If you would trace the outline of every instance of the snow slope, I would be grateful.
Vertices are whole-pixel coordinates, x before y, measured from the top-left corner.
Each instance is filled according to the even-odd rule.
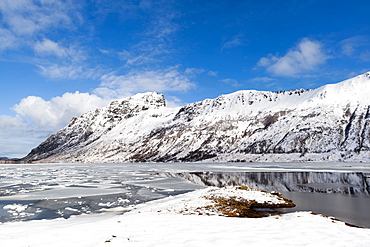
[[[216,162],[235,161],[369,161],[370,153],[370,131],[369,126],[370,110],[370,72],[336,84],[327,85],[313,90],[297,90],[273,92],[245,90],[189,104],[180,108],[166,108],[163,95],[152,93],[139,94],[122,100],[114,101],[106,107],[92,111],[71,120],[70,124],[61,130],[34,149],[23,159],[27,161],[50,162],[183,162],[206,161]]]

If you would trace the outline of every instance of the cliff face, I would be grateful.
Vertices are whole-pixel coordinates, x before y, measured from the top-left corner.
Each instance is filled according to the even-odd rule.
[[[163,95],[152,93],[139,94],[129,98],[113,102],[108,106],[72,119],[69,125],[50,137],[27,155],[23,160],[46,162],[133,162],[242,161],[315,161],[330,160],[367,161],[370,156],[370,129],[369,125],[370,113],[370,72],[337,84],[327,85],[314,90],[296,90],[275,92],[253,91],[240,91],[227,95],[222,95],[215,99],[208,99],[178,108],[166,108]]]

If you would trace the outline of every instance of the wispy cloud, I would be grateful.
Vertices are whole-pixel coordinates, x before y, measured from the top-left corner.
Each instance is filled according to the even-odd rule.
[[[277,79],[269,77],[256,77],[254,78],[248,79],[247,82],[251,83],[258,86],[259,87],[269,88],[274,87],[277,85]]]
[[[355,52],[358,48],[369,45],[368,44],[369,38],[365,36],[354,36],[343,40],[339,43],[341,48],[342,53],[345,55],[350,56],[354,55]]]
[[[273,75],[278,76],[284,76],[289,77],[302,76],[309,72],[313,71],[318,68],[318,65],[325,63],[328,58],[324,51],[321,43],[317,41],[305,38],[294,48],[290,50],[283,56],[274,55],[270,54],[266,57],[262,57],[257,64],[258,67],[265,67],[267,72]]]
[[[153,8],[148,10],[151,11],[155,10],[155,19],[154,17],[151,23],[151,24],[147,30],[146,29],[146,34],[150,36],[155,35],[153,36],[157,39],[165,38],[166,39],[172,34],[179,30],[179,25],[174,21],[180,14],[172,8],[170,6],[164,7],[163,3]]]
[[[17,39],[15,35],[10,31],[6,29],[4,29],[0,27],[0,51],[13,48],[17,46]]]
[[[357,35],[359,36],[354,36],[343,40],[339,43],[342,54],[348,56],[348,57],[357,59],[366,62],[370,61],[370,50],[368,46],[368,45],[370,38],[369,36],[361,35]]]
[[[275,81],[276,79],[268,77],[257,77],[250,79],[247,81],[254,82],[268,82]]]
[[[238,87],[242,85],[236,80],[231,78],[227,78],[227,79],[218,80],[221,82],[225,84],[226,84],[230,85],[234,87]]]
[[[84,49],[82,45],[78,44],[78,40],[73,40],[53,35],[50,30],[65,30],[72,32],[80,28],[83,21],[83,5],[69,0],[62,1],[58,0],[43,1],[37,0],[2,0],[0,4],[0,50],[12,49],[16,50],[21,48],[32,49],[34,57],[27,59],[27,63],[31,62],[36,65],[43,76],[53,79],[69,79],[86,78],[95,79],[101,76],[100,69],[103,68],[106,72],[121,69],[104,64],[100,64],[98,59],[86,59],[96,56],[93,51]],[[175,20],[181,14],[173,7],[173,3],[162,1],[117,2],[105,0],[94,1],[96,19],[113,14],[122,15],[122,21],[140,20],[141,27],[132,39],[138,41],[126,46],[124,50],[115,50],[101,46],[99,56],[104,56],[124,61],[124,68],[135,69],[144,67],[156,69],[169,66],[167,62],[171,60],[176,49],[173,49],[173,35],[180,28]],[[23,53],[20,59],[25,57]]]
[[[361,60],[365,62],[369,62],[370,60],[370,51],[366,51],[366,52],[361,53],[359,57]]]
[[[165,55],[171,53],[165,46],[161,45],[159,41],[143,41],[138,44],[130,48],[130,50],[124,50],[117,53],[120,59],[125,62],[125,67],[129,67],[148,66],[159,63],[163,61]]]
[[[218,71],[208,71],[207,75],[213,77],[217,77],[218,75]]]
[[[46,37],[51,34],[51,30],[56,31],[62,29],[70,31],[81,25],[82,19],[79,10],[79,3],[75,3],[69,0],[62,1],[58,0],[41,1],[39,0],[2,0],[0,3],[0,50],[12,50],[21,54],[20,58],[21,62],[32,63],[39,67],[42,75],[51,78],[65,78],[69,79],[92,74],[87,65],[82,61],[86,60],[86,52],[83,52],[74,41],[70,41],[66,40],[67,44],[63,46],[60,41],[54,41]]]
[[[188,68],[185,70],[185,74],[187,74],[193,76],[201,74],[206,72],[207,71],[203,69],[193,68]]]
[[[62,64],[38,65],[41,74],[46,77],[53,79],[94,79],[98,78],[101,74],[101,71],[97,68],[89,68],[83,65],[76,65],[72,63],[70,64]]]
[[[72,3],[71,1],[63,1],[53,0],[47,1],[25,0],[2,0],[0,3],[1,23],[3,23],[0,28],[8,31],[8,36],[11,36],[20,44],[24,42],[23,37],[31,37],[34,35],[53,27],[62,27],[70,29],[74,27],[74,21],[78,20],[78,18],[73,18],[73,13],[77,5]]]
[[[43,29],[58,25],[63,25],[67,26],[72,24],[72,21],[70,17],[67,13],[71,6],[69,1],[58,1],[54,0],[46,1],[22,0],[2,0],[0,3],[0,9],[2,13],[3,19],[14,33],[20,35],[30,35]]]
[[[99,88],[94,90],[95,93],[104,97],[117,98],[139,92],[152,91],[162,92],[175,91],[186,91],[195,86],[195,84],[191,81],[191,77],[180,71],[178,67],[171,67],[166,69],[154,70],[132,70],[127,74],[118,76],[114,74],[103,75],[101,78],[102,82]]]
[[[223,45],[221,49],[222,51],[224,50],[231,49],[236,47],[241,46],[244,44],[243,37],[243,36],[239,34],[232,37],[232,38],[226,41]]]
[[[175,35],[181,27],[176,21],[182,14],[174,8],[174,2],[161,0],[157,1],[143,1],[132,3],[127,2],[122,4],[124,6],[118,6],[106,3],[106,11],[118,13],[118,14],[127,13],[121,18],[125,19],[138,20],[138,24],[143,21],[143,16],[145,16],[145,25],[138,27],[135,36],[140,37],[139,41],[131,44],[123,50],[117,52],[118,57],[125,62],[125,67],[136,68],[134,67],[153,66],[171,60],[176,52],[174,48]]]
[[[81,78],[88,79],[96,79],[101,75],[99,67],[89,68],[89,65],[86,61],[88,57],[86,52],[81,48],[76,45],[70,45],[66,47],[57,42],[44,38],[43,40],[35,43],[34,47],[34,51],[37,56],[36,65],[40,70],[39,72],[44,76],[53,79],[76,79]]]

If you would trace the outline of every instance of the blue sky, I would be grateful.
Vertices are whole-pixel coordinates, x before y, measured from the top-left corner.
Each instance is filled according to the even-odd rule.
[[[28,153],[48,136],[67,124],[72,116],[77,116],[89,110],[103,106],[113,99],[125,97],[141,92],[154,91],[164,93],[169,105],[181,105],[244,89],[276,91],[303,88],[315,88],[328,83],[335,83],[370,70],[370,1],[292,0],[209,1],[195,0],[174,1],[126,0],[0,0],[0,7],[0,156],[20,157]]]

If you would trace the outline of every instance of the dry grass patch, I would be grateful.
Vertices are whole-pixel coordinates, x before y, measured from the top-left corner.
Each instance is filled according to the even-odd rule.
[[[207,206],[208,209],[212,208],[212,211],[216,211],[220,213],[225,216],[232,217],[236,217],[257,218],[264,217],[268,216],[272,214],[280,214],[280,212],[267,211],[261,209],[269,209],[286,208],[295,207],[296,205],[290,200],[277,195],[275,193],[270,195],[276,196],[281,199],[282,203],[277,203],[265,202],[261,203],[256,201],[234,196],[229,197],[217,196],[205,196],[206,199],[210,200],[215,204]],[[237,187],[236,190],[251,190],[245,186],[243,187]],[[269,192],[257,190],[263,193],[271,194]]]

